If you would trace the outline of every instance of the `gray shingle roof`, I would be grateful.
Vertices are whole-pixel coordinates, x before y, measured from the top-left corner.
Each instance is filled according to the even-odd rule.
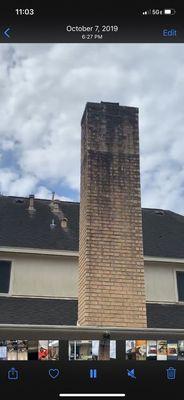
[[[6,246],[21,247],[46,249],[65,250],[69,250],[74,251],[78,250],[79,230],[79,203],[67,202],[58,202],[60,211],[60,213],[53,213],[50,205],[51,201],[36,199],[34,203],[36,212],[31,215],[28,210],[29,204],[29,198],[19,198],[8,196],[0,196],[0,246]],[[68,222],[68,229],[63,229],[60,222],[61,218],[61,212],[63,217],[67,218]],[[54,221],[55,225],[54,229],[51,229],[50,224]]]
[[[149,303],[146,305],[147,309],[147,319],[148,327],[151,328],[158,328],[179,329],[184,329],[184,305],[180,304],[153,304]]]
[[[0,324],[19,324],[42,325],[77,325],[78,305],[78,300],[52,299],[26,298],[6,297],[0,297]],[[148,328],[167,328],[184,329],[184,305],[168,304],[146,304],[147,310]]]
[[[34,202],[36,211],[33,215],[28,212],[29,199],[25,198],[9,196],[0,196],[0,246],[6,246],[62,250],[78,251],[79,243],[79,208],[80,204],[75,202],[58,201],[59,213],[53,211],[50,206],[51,200],[35,199]],[[184,258],[184,216],[165,210],[142,208],[143,222],[143,233],[144,255],[156,257],[165,257]],[[68,221],[68,228],[64,230],[61,226],[61,218],[66,217]],[[55,226],[52,230],[50,225],[54,219]]]
[[[156,257],[184,258],[184,216],[175,213],[167,210],[150,209],[144,208],[146,209],[142,209],[143,221],[143,235],[144,255]]]
[[[77,325],[77,300],[53,299],[28,298],[4,297],[0,297],[0,324],[11,324],[52,325]]]

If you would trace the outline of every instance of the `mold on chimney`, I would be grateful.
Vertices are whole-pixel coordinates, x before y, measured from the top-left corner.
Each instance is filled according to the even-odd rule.
[[[103,103],[87,103],[82,119],[81,164],[81,186],[80,219],[79,273],[79,289],[78,312],[79,324],[85,326],[104,326],[142,328],[147,327],[144,269],[141,202],[140,193],[139,142],[138,109],[134,107],[121,106],[117,103]]]

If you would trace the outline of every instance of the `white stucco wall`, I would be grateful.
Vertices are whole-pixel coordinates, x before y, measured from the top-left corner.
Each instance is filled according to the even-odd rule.
[[[172,263],[164,262],[145,262],[145,275],[146,293],[146,297],[147,301],[160,302],[177,302],[178,300],[177,286],[176,275],[176,271],[184,271],[184,264],[177,263],[171,262]]]
[[[54,297],[58,298],[69,297],[78,297],[78,261],[76,257],[74,257],[39,255],[3,254],[0,254],[1,259],[12,260],[12,264],[10,288],[10,295],[23,296]]]
[[[10,284],[10,291],[9,295],[16,296],[28,296],[60,298],[78,298],[78,257],[62,255],[43,255],[12,253],[0,252],[0,258],[6,260],[12,261],[12,266]],[[176,276],[176,271],[180,270],[184,271],[184,263],[164,262],[160,261],[155,262],[145,261],[145,274],[146,296],[146,300],[152,302],[178,302]]]

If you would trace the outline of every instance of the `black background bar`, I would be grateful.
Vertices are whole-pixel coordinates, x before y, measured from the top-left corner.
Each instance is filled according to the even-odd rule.
[[[51,0],[47,3],[40,1],[9,1],[1,0],[0,11],[0,42],[5,43],[79,43],[159,43],[180,43],[184,42],[184,4],[169,1],[159,2],[150,2],[135,4],[133,1],[115,0],[107,2],[99,0],[98,1],[64,0],[61,1]],[[165,10],[173,10],[169,16]]]

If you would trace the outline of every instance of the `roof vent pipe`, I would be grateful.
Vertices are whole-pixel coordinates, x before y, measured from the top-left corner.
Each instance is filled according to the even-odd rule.
[[[29,204],[28,211],[33,212],[35,212],[36,211],[34,207],[34,196],[32,193],[29,197]]]
[[[50,225],[50,228],[53,230],[56,226],[54,219],[52,219],[52,221]]]
[[[61,221],[61,226],[64,230],[65,229],[68,227],[68,219],[66,218],[62,218]]]

